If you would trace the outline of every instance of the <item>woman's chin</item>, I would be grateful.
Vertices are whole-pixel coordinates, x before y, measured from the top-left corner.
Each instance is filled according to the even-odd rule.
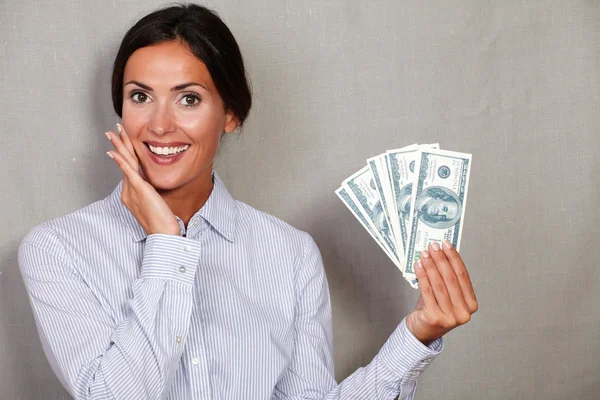
[[[168,191],[173,190],[181,186],[180,180],[173,178],[169,178],[162,176],[154,176],[150,175],[145,177],[146,181],[150,183],[156,190],[161,191]]]

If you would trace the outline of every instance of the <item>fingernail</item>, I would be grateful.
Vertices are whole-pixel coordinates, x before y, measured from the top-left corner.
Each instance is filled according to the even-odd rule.
[[[111,137],[109,132],[105,132],[105,136],[110,140],[111,140]]]
[[[107,152],[107,155],[112,159],[114,159],[114,156],[109,152]]]
[[[121,124],[117,123],[116,125],[119,133],[121,133],[122,127],[121,129]]]
[[[435,241],[431,243],[431,246],[434,251],[439,251],[440,249],[440,248],[437,242],[435,242]]]
[[[421,261],[417,261],[415,265],[415,270],[422,270],[423,268]]]
[[[451,243],[447,240],[444,240],[443,243],[443,248],[447,250],[450,250],[452,247]]]
[[[420,256],[422,256],[422,258],[429,258],[430,256],[428,251],[427,250],[423,250],[422,252],[421,250]]]

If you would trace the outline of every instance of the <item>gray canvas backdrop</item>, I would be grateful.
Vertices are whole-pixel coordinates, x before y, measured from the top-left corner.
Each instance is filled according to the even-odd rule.
[[[446,349],[420,379],[417,399],[595,399],[600,391],[600,275],[598,271],[600,225],[599,198],[600,100],[600,6],[598,1],[489,1],[320,1],[260,0],[254,1],[207,1],[202,3],[217,10],[238,39],[254,87],[254,108],[241,136],[225,138],[215,166],[234,197],[311,233],[321,250],[331,289],[334,324],[336,377],[340,380],[370,361],[404,315],[411,311],[418,295],[333,193],[341,181],[364,165],[367,157],[415,142],[439,142],[443,148],[474,154],[462,249],[481,307],[470,323],[446,335]],[[17,266],[16,251],[20,240],[32,226],[75,210],[106,196],[120,180],[119,170],[104,153],[111,147],[102,134],[117,122],[110,100],[110,67],[124,32],[140,17],[164,2],[134,0],[109,2],[58,0],[2,2],[0,6],[0,189],[0,399],[68,399],[45,359]]]

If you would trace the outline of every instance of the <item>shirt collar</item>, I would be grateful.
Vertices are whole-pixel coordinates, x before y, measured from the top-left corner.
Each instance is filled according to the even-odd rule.
[[[200,210],[196,213],[202,217],[216,230],[229,241],[233,243],[234,239],[238,212],[237,204],[217,174],[213,170],[213,189],[207,200]]]
[[[205,220],[220,234],[230,242],[234,242],[236,224],[238,212],[236,203],[215,171],[212,172],[213,182],[213,189],[204,205],[196,212],[192,218],[199,216]],[[146,238],[147,234],[127,207],[122,203],[121,196],[123,182],[122,179],[109,196],[108,201],[111,208],[119,219],[126,227],[130,232],[134,241],[138,242]]]

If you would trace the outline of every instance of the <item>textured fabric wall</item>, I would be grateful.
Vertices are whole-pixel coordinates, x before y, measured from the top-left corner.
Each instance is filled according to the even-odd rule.
[[[473,165],[462,250],[480,300],[480,311],[469,324],[447,335],[446,350],[421,378],[418,399],[594,399],[600,390],[600,277],[598,273],[600,218],[598,208],[600,165],[596,156],[600,147],[600,2],[591,0],[485,1],[322,1],[206,1],[220,13],[240,42],[254,87],[255,105],[242,135],[224,140],[216,167],[233,196],[311,233],[321,248],[332,292],[337,374],[339,380],[370,360],[404,315],[412,310],[417,294],[333,193],[340,181],[363,166],[366,158],[382,151],[415,142],[440,142],[444,148],[473,153]],[[110,146],[102,134],[117,122],[110,101],[110,66],[123,33],[139,17],[162,2],[132,0],[111,2],[55,0],[4,2],[0,6],[0,141],[2,153],[0,186],[0,332],[0,399],[61,399],[67,397],[45,360],[16,262],[16,249],[22,237],[33,225],[74,210],[106,196],[121,177],[105,153]]]

